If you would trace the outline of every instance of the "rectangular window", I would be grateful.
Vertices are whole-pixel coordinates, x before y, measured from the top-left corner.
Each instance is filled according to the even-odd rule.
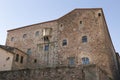
[[[49,44],[46,44],[44,48],[44,51],[48,51],[49,49]]]
[[[18,62],[19,60],[19,54],[16,54],[16,58],[15,61]]]
[[[23,63],[23,56],[21,56],[20,64],[21,63]]]
[[[74,66],[75,64],[75,57],[71,57],[67,58],[69,59],[69,66]]]
[[[37,59],[34,59],[34,63],[37,63]]]
[[[62,43],[62,46],[66,46],[67,44],[67,40],[65,38]]]

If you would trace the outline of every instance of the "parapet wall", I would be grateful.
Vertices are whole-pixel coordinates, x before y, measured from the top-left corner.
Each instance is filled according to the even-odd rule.
[[[100,69],[93,65],[92,66],[90,65],[88,66],[77,67],[66,67],[56,68],[52,68],[36,69],[26,69],[22,70],[8,71],[4,71],[0,72],[0,80],[113,80],[108,77],[107,78],[107,74],[100,70]]]

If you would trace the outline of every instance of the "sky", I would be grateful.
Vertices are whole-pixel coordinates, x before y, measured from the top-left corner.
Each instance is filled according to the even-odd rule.
[[[120,28],[120,9],[119,11],[120,5],[120,0],[100,0],[0,0],[0,43],[1,45],[5,45],[7,34],[7,30],[8,30],[21,27],[28,25],[35,24],[35,23],[39,23],[52,20],[57,19],[62,16],[71,11],[74,9],[79,8],[103,8],[104,13],[108,27],[112,40],[113,44],[115,48],[116,52],[120,53],[120,38],[119,34]]]

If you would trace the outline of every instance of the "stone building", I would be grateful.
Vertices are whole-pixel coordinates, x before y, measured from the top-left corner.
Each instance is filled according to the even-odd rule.
[[[8,30],[8,33],[6,42],[6,46],[9,46],[14,47],[26,54],[27,58],[28,59],[25,59],[26,64],[24,64],[24,68],[34,69],[38,68],[51,67],[64,67],[62,66],[69,67],[77,67],[89,65],[96,65],[101,69],[105,71],[107,75],[108,76],[114,80],[117,80],[117,78],[119,74],[119,61],[117,55],[111,40],[107,25],[105,19],[103,11],[101,8],[92,8],[90,9],[76,9],[58,19],[46,22],[30,25],[10,30]],[[17,67],[21,67],[19,64]]]
[[[14,70],[25,69],[26,68],[27,54],[20,50],[16,48],[7,46],[0,45],[0,71],[10,70]]]

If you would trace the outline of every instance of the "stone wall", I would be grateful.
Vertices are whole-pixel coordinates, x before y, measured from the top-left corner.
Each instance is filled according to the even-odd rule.
[[[7,51],[1,48],[0,49],[0,71],[11,70],[12,69],[12,65],[13,59],[14,54]]]
[[[90,65],[88,66],[82,66],[77,68],[73,67],[69,68],[71,67],[67,68],[69,67],[54,68],[50,68],[38,69],[31,69],[33,70],[28,69],[22,70],[10,71],[6,71],[0,72],[0,80],[113,80],[109,78],[106,73],[103,73],[105,72],[101,70],[94,65]]]

